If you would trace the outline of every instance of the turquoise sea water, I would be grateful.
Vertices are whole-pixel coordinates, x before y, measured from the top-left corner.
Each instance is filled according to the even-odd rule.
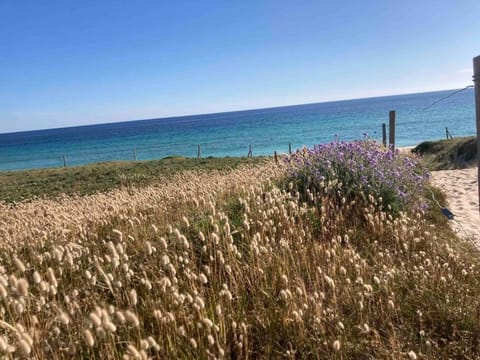
[[[133,160],[135,148],[138,160],[156,159],[174,155],[193,157],[197,155],[197,145],[201,145],[202,156],[246,156],[250,144],[254,155],[272,155],[275,150],[281,153],[287,152],[289,143],[295,148],[333,141],[336,135],[342,140],[361,139],[365,134],[380,141],[382,136],[381,124],[386,123],[388,128],[388,112],[395,109],[397,114],[396,137],[397,146],[415,145],[422,141],[445,138],[445,126],[456,136],[474,135],[476,131],[475,124],[474,94],[473,89],[468,89],[437,104],[426,110],[421,110],[437,100],[450,94],[452,90],[424,93],[340,101],[244,111],[125,122],[4,134],[0,134],[0,170],[12,170],[63,166],[63,155],[66,156],[68,166],[111,160]]]

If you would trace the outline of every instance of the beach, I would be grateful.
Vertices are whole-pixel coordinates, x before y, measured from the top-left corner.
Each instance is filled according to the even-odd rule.
[[[452,227],[460,237],[474,241],[476,246],[480,248],[480,216],[478,199],[477,168],[468,168],[470,169],[446,170],[436,171],[432,172],[432,183],[446,193],[448,204],[448,209],[455,215],[454,220],[450,221]]]

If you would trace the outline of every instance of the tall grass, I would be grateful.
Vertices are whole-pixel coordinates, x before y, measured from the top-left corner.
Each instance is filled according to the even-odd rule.
[[[0,277],[0,353],[7,358],[68,358],[145,359],[150,358],[431,358],[478,358],[480,271],[478,257],[467,244],[459,244],[447,228],[428,221],[422,210],[400,211],[394,218],[373,195],[360,204],[356,199],[333,200],[334,184],[325,185],[325,195],[310,202],[303,199],[300,193],[280,187],[285,169],[270,164],[222,172],[181,174],[170,184],[98,194],[87,197],[32,201],[15,205],[1,204]]]

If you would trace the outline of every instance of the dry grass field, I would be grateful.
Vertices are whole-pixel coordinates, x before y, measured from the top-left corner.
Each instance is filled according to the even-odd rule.
[[[371,196],[355,199],[338,196],[338,182],[326,182],[320,193],[306,193],[311,201],[304,201],[298,192],[284,185],[285,165],[277,165],[272,161],[224,170],[179,172],[166,182],[116,188],[84,196],[66,195],[56,198],[0,203],[0,355],[5,358],[61,359],[66,358],[113,359],[181,358],[188,359],[324,358],[339,359],[397,359],[478,358],[480,329],[480,260],[473,247],[456,239],[436,209],[403,211],[393,215],[381,206],[381,200]]]

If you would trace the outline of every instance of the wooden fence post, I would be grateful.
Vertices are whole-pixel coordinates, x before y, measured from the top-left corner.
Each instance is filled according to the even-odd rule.
[[[292,153],[291,144],[289,141],[289,155],[293,154]]]
[[[63,166],[66,167],[67,167],[67,163],[66,156],[64,153],[63,158]]]
[[[137,151],[135,147],[134,152],[134,160],[137,161]]]
[[[396,114],[394,110],[393,110],[389,112],[389,144],[392,149],[392,151],[395,151],[395,120]]]
[[[197,158],[200,159],[201,157],[201,149],[200,145],[197,145]]]
[[[480,213],[480,56],[478,56],[473,59],[473,63],[474,71],[473,79],[475,86],[475,92],[476,114],[476,119],[477,141],[477,157],[478,167],[477,176],[478,190],[479,210]]]
[[[382,142],[385,147],[387,143],[386,144],[387,139],[386,134],[386,124],[384,123],[382,123]]]
[[[276,164],[278,164],[278,162],[277,151],[274,151],[274,159]]]

